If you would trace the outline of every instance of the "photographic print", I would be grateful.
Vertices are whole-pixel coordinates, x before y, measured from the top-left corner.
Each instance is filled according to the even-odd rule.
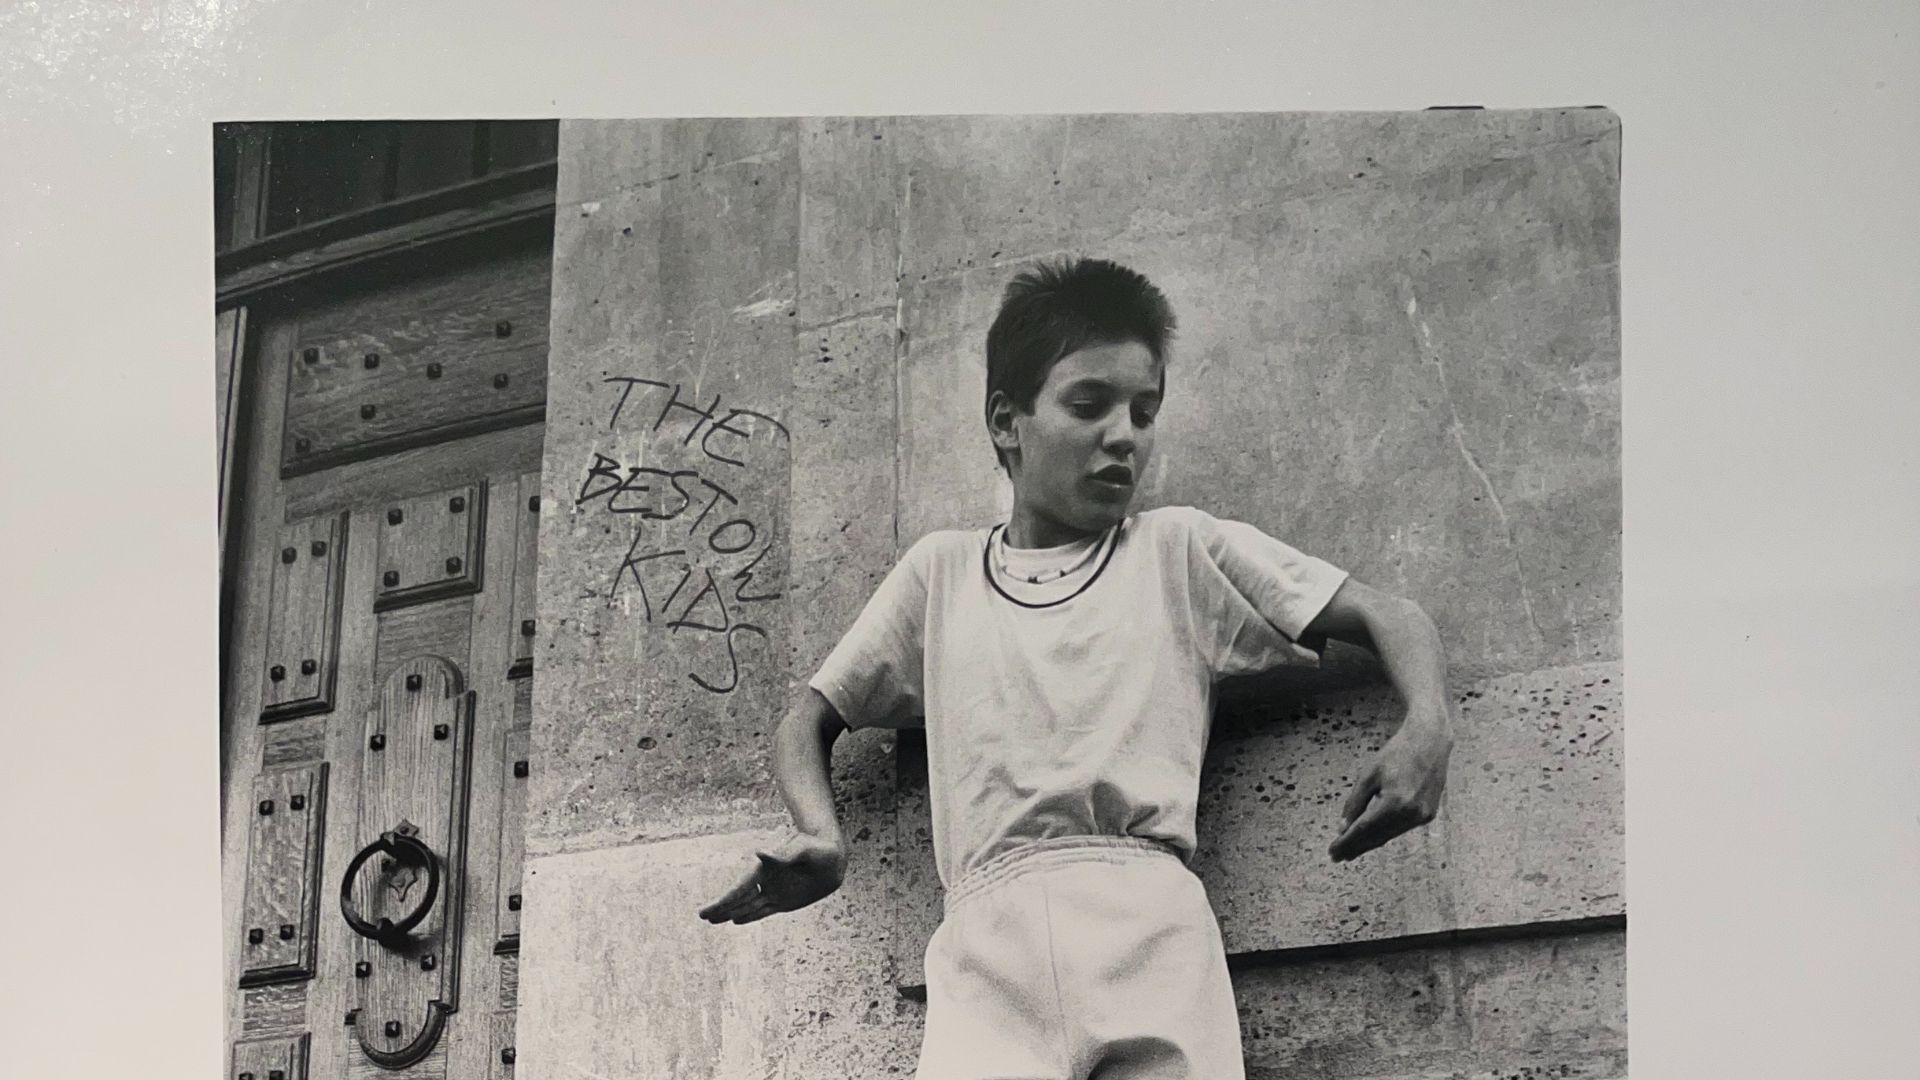
[[[226,123],[213,130],[220,495],[226,1033],[234,1078],[918,1076],[924,1080],[1626,1077],[1619,262],[1620,121],[1604,108],[1396,112]]]

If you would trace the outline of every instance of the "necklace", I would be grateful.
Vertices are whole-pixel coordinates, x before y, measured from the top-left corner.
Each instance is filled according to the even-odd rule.
[[[1095,550],[1104,545],[1105,553],[1092,573],[1070,593],[1057,599],[1044,602],[1025,601],[1012,596],[1003,588],[993,572],[991,553],[993,549],[994,538],[991,530],[982,551],[982,571],[990,586],[1004,599],[1022,608],[1039,609],[1056,607],[1072,600],[1092,586],[1100,577],[1116,551],[1122,530],[1119,524],[1110,530],[1105,545],[1095,544]],[[1004,526],[995,525],[994,530],[1002,530]]]
[[[1036,585],[1049,583],[1063,578],[1087,565],[1105,541],[1105,533],[1091,544],[1070,564],[1029,574],[1013,571],[1007,560],[1006,530],[1003,526],[998,533],[999,543],[996,552],[996,561],[999,568],[1006,577]]]

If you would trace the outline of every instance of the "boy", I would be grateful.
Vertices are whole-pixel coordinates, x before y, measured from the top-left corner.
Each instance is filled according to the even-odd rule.
[[[1314,656],[1295,642],[1331,637],[1373,648],[1407,707],[1406,718],[1346,801],[1331,858],[1345,862],[1434,817],[1442,793],[1452,737],[1438,633],[1421,611],[1247,526],[1178,506],[1128,516],[1127,507],[1149,460],[1174,317],[1163,295],[1140,274],[1103,260],[1073,260],[1016,276],[988,336],[986,421],[995,450],[1015,489],[1010,520],[987,530],[935,532],[916,543],[887,577],[787,715],[776,734],[775,774],[798,832],[701,916],[742,924],[818,901],[840,885],[847,861],[830,791],[830,748],[848,727],[925,725],[936,861],[946,893],[944,918],[926,951],[928,1009],[918,1080],[1242,1078],[1238,1023],[1221,938],[1202,886],[1184,864],[1195,848],[1194,813],[1215,680]]]

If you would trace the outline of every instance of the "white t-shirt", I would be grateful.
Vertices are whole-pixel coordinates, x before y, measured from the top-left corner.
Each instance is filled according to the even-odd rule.
[[[1032,840],[1071,835],[1133,836],[1161,840],[1191,856],[1199,781],[1217,678],[1317,661],[1317,654],[1295,642],[1348,575],[1243,523],[1221,520],[1189,507],[1167,507],[1130,516],[1112,547],[1066,580],[1041,590],[1011,586],[987,566],[989,530],[935,532],[918,541],[889,574],[809,684],[829,700],[850,727],[926,727],[936,865],[947,888],[980,864]],[[1071,599],[1051,607],[1023,607],[1013,598],[1041,602],[1073,592],[1072,582],[1088,586]]]

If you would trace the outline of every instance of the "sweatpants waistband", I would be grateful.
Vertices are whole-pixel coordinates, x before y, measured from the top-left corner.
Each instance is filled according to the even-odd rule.
[[[1149,838],[1100,835],[1055,837],[1025,842],[1018,847],[995,856],[964,874],[945,894],[944,907],[949,913],[966,900],[998,884],[1029,872],[1067,863],[1090,861],[1119,862],[1139,858],[1170,859],[1185,868],[1185,856],[1171,843]]]

